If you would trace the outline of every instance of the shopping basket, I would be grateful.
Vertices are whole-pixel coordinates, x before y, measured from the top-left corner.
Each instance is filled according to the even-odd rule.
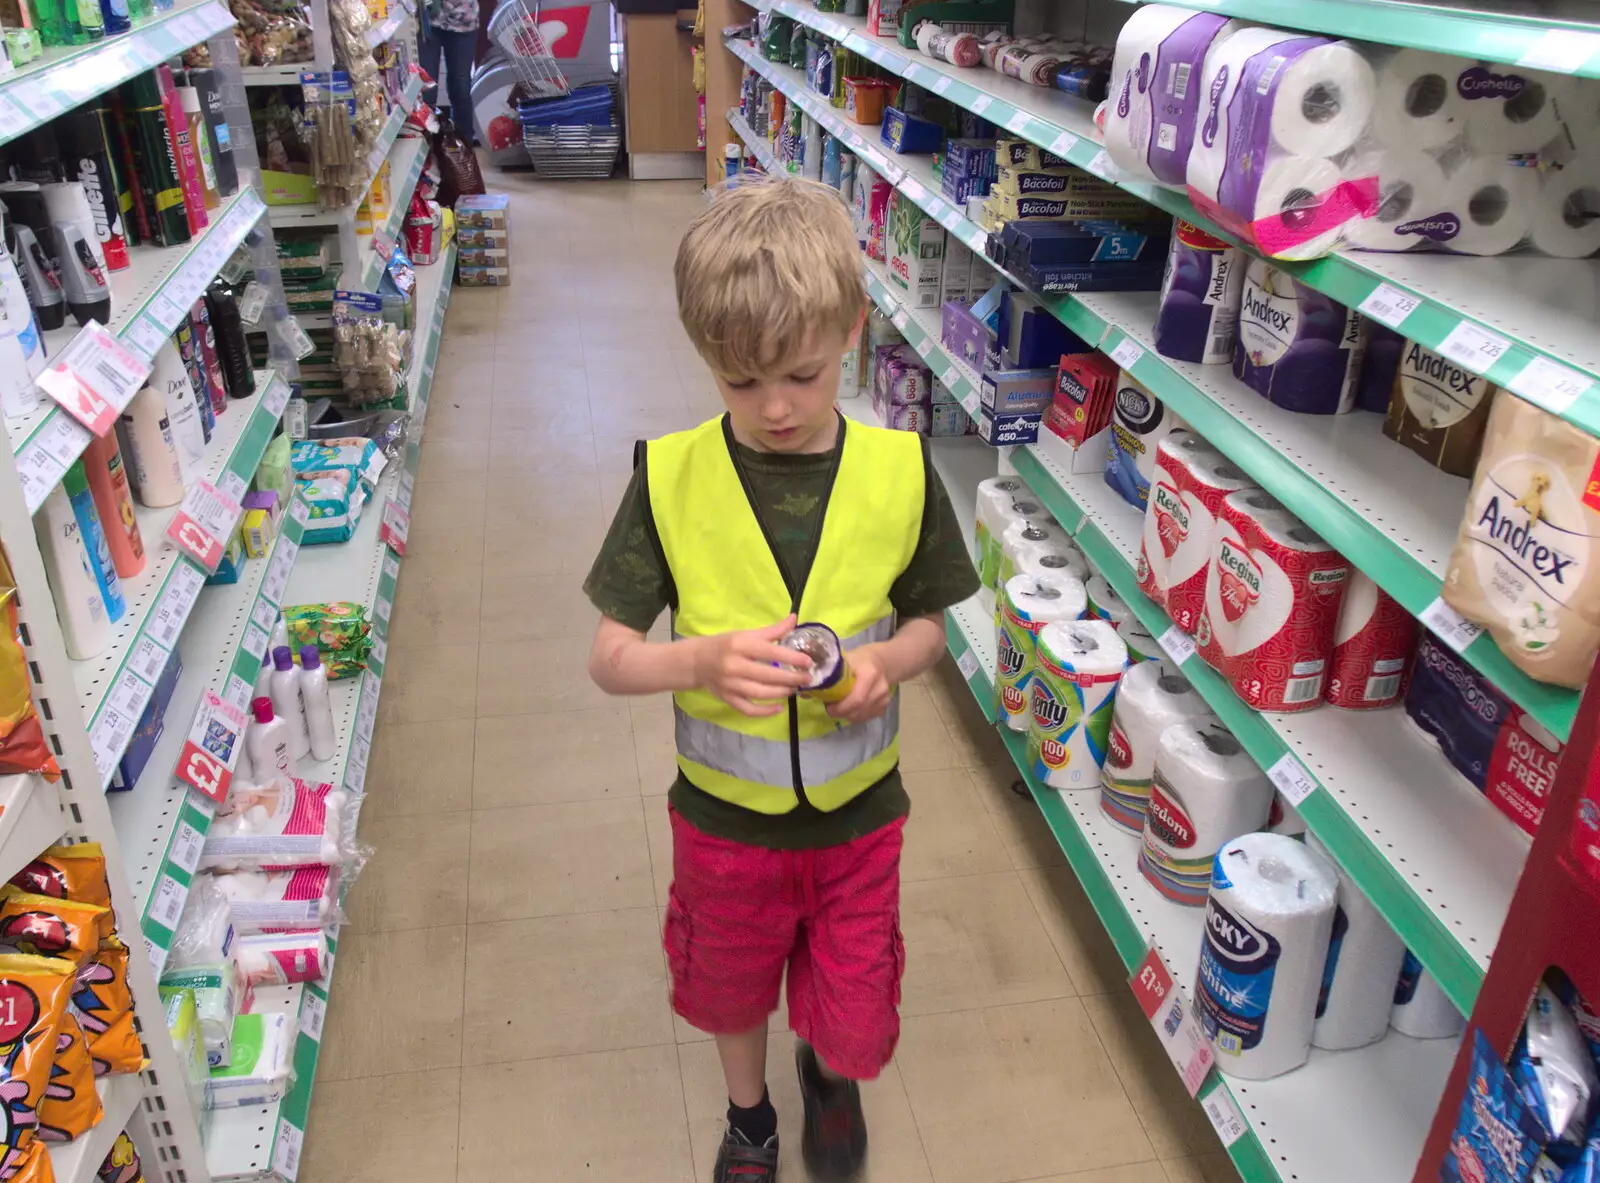
[[[617,99],[615,84],[583,87],[564,98],[523,102],[519,108],[525,145],[537,176],[553,178],[606,179],[613,173],[622,143],[622,131],[616,115]]]

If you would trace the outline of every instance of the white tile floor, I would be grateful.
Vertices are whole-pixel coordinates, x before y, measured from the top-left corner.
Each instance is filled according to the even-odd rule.
[[[498,173],[490,183],[513,194],[514,286],[454,294],[432,400],[361,836],[378,851],[352,893],[301,1174],[302,1183],[614,1183],[707,1181],[726,1104],[713,1044],[670,1014],[657,926],[670,872],[664,793],[673,773],[668,701],[607,699],[584,675],[594,615],[578,588],[627,478],[634,439],[694,424],[721,409],[709,376],[676,322],[671,266],[678,239],[702,200],[692,183],[550,184]],[[1011,793],[1004,755],[950,663],[905,689],[902,742],[913,809],[904,859],[903,926],[908,951],[903,1035],[895,1063],[863,1092],[872,1136],[869,1183],[1219,1183],[1237,1178],[1196,1105],[1188,1100],[1127,989],[1121,965],[1035,807]],[[798,1098],[781,1012],[773,1022],[772,1093],[781,1112],[785,1179],[799,1183]]]

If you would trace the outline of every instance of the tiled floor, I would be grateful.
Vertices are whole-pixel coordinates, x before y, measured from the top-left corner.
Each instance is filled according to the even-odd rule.
[[[634,438],[690,425],[721,409],[709,378],[675,321],[671,265],[678,237],[702,200],[692,184],[543,184],[494,176],[513,195],[514,287],[455,293],[433,394],[361,835],[377,851],[350,897],[301,1183],[687,1182],[708,1180],[725,1102],[713,1044],[670,1014],[657,930],[670,870],[664,793],[673,769],[669,702],[608,700],[584,674],[594,615],[578,587],[627,478]],[[1237,1178],[1198,1107],[1187,1099],[1127,990],[1121,965],[1034,806],[1011,793],[1003,754],[950,662],[904,691],[902,748],[913,809],[904,857],[903,926],[908,952],[903,1035],[895,1063],[864,1091],[872,1138],[871,1183],[1216,1183]],[[773,1022],[771,1082],[786,1145],[785,1178],[799,1183],[797,1090],[781,1013]]]

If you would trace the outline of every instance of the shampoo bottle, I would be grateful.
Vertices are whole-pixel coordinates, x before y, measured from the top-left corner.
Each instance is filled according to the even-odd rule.
[[[253,770],[258,779],[264,780],[276,775],[293,777],[298,775],[291,749],[292,739],[288,725],[282,719],[276,718],[270,698],[262,696],[253,699],[251,705],[255,722],[247,729],[246,746]]]
[[[8,416],[26,415],[37,408],[40,396],[34,380],[46,365],[46,353],[25,288],[8,251],[0,243],[0,412]]]
[[[104,531],[90,491],[82,459],[69,466],[61,481],[73,509],[94,576],[104,602],[109,621],[114,624],[121,620],[126,610],[126,604]]]
[[[173,441],[176,449],[184,486],[191,484],[203,474],[206,442],[195,392],[183,360],[175,344],[169,339],[156,352],[149,384],[162,395]]]
[[[36,533],[68,656],[74,660],[86,660],[99,655],[109,646],[112,638],[110,623],[71,502],[63,486],[58,484],[49,494],[35,518]]]
[[[269,694],[275,713],[288,724],[293,755],[297,760],[304,757],[310,752],[310,741],[300,689],[300,671],[294,664],[291,650],[286,646],[280,646],[272,652],[274,670],[270,682]]]
[[[124,466],[115,434],[109,434],[105,437],[92,439],[84,452],[83,461],[91,494],[105,532],[116,572],[120,578],[131,578],[144,569],[145,554]]]
[[[181,462],[174,440],[164,398],[148,383],[132,399],[119,418],[118,433],[127,462],[127,470],[140,503],[152,509],[179,504],[185,494]]]
[[[300,689],[310,741],[310,749],[314,760],[323,761],[333,758],[337,748],[337,739],[326,674],[321,664],[319,651],[316,645],[311,644],[301,647],[301,668]]]

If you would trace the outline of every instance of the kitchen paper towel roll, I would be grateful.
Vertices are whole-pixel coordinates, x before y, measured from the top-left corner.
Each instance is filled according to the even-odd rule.
[[[1306,845],[1337,872],[1338,882],[1334,920],[1317,1005],[1312,1041],[1315,1046],[1331,1050],[1347,1050],[1366,1046],[1380,1039],[1387,1031],[1394,994],[1394,984],[1405,956],[1405,945],[1359,887],[1347,875],[1315,835],[1307,835]]]
[[[985,586],[995,589],[1000,557],[1000,540],[1006,527],[1013,521],[1042,512],[1042,508],[1022,480],[1013,476],[989,478],[980,482],[977,491],[974,551],[979,572]],[[1018,505],[1032,507],[1022,510],[1016,509]]]
[[[1017,573],[1016,561],[1023,550],[1042,546],[1071,547],[1070,536],[1044,513],[1009,523],[1001,537],[1001,553],[997,573],[996,588],[1003,587],[1010,578]]]
[[[1457,90],[1467,102],[1467,141],[1473,151],[1487,157],[1536,152],[1563,133],[1567,121],[1577,115],[1582,102],[1575,80],[1567,76],[1491,63],[1477,63],[1462,71],[1457,78]]]
[[[1308,1059],[1322,975],[1334,920],[1338,880],[1332,867],[1296,839],[1274,834],[1248,834],[1228,842],[1215,858],[1199,966],[1196,1009],[1223,1073],[1243,1079],[1265,1080],[1296,1068]]]
[[[1105,106],[1104,140],[1109,157],[1123,170],[1141,178],[1182,187],[1197,115],[1202,102],[1201,77],[1206,54],[1215,41],[1232,34],[1239,25],[1222,17],[1161,4],[1141,5],[1119,31],[1111,77],[1111,94]]]
[[[1400,251],[1413,249],[1421,240],[1414,224],[1442,209],[1448,187],[1444,171],[1432,157],[1420,152],[1391,148],[1362,156],[1347,166],[1347,171],[1359,175],[1376,177],[1377,205],[1371,216],[1351,222],[1344,229],[1346,244],[1358,249],[1380,251]]]
[[[1341,599],[1350,569],[1343,557],[1262,490],[1246,490],[1229,495],[1223,502],[1205,588],[1205,606],[1194,636],[1201,658],[1226,677],[1235,691],[1254,709],[1266,711],[1305,711],[1321,704]]]
[[[1564,258],[1585,258],[1600,250],[1600,165],[1585,163],[1545,175],[1541,181],[1532,219],[1531,236],[1534,248],[1547,255]]]
[[[1447,185],[1439,214],[1416,219],[1416,229],[1409,232],[1436,242],[1454,252],[1483,256],[1501,254],[1513,249],[1531,233],[1539,197],[1537,170],[1516,166],[1501,158],[1469,157],[1447,174]],[[1397,227],[1398,234],[1407,227]]]
[[[997,719],[1014,731],[1026,732],[1029,728],[1031,683],[1036,665],[1037,634],[1048,624],[1080,619],[1087,605],[1083,583],[1069,575],[1043,575],[1019,574],[1007,581],[1000,596],[1001,616],[997,631],[997,665],[995,681]]]
[[[1140,662],[1126,672],[1117,691],[1105,762],[1101,771],[1101,810],[1115,824],[1137,836],[1142,835],[1160,735],[1170,727],[1212,720],[1210,709],[1179,670],[1164,660]]]
[[[1377,89],[1373,108],[1372,131],[1383,146],[1408,152],[1442,147],[1459,138],[1465,131],[1471,106],[1458,87],[1459,77],[1473,66],[1470,60],[1422,50],[1401,49],[1381,61],[1376,70]]]
[[[1030,689],[1031,716],[1028,729],[1028,753],[1031,770],[1038,780],[1057,789],[1086,789],[1098,787],[1108,741],[1115,692],[1127,662],[1127,649],[1110,624],[1099,619],[1047,624],[1037,636],[1036,665]]]
[[[1300,283],[1288,273],[1260,259],[1250,261],[1244,280],[1238,338],[1233,355],[1233,375],[1276,405],[1301,414],[1337,414],[1349,411],[1354,403],[1356,383],[1365,349],[1365,318],[1322,293]]]
[[[1352,568],[1343,597],[1330,660],[1326,699],[1330,704],[1346,709],[1376,709],[1397,703],[1404,694],[1405,673],[1417,644],[1417,620],[1362,572]]]
[[[1048,574],[1069,575],[1085,583],[1089,577],[1089,569],[1086,561],[1078,550],[1070,545],[1045,543],[1020,549],[1016,559],[1016,574]]]
[[[1141,553],[1135,570],[1142,592],[1164,607],[1183,631],[1193,633],[1203,603],[1205,572],[1210,559],[1215,519],[1224,498],[1231,492],[1252,486],[1245,476],[1199,436],[1187,431],[1176,431],[1161,440],[1142,532]]]
[[[1085,583],[1088,600],[1087,616],[1108,622],[1117,630],[1133,616],[1126,603],[1115,593],[1102,575],[1096,573]]]
[[[1129,618],[1117,630],[1128,650],[1130,664],[1146,663],[1158,660],[1162,657],[1163,653],[1155,636],[1136,618]]]
[[[1214,721],[1169,726],[1159,734],[1138,866],[1148,881],[1166,898],[1188,906],[1204,906],[1211,881],[1213,856],[1230,840],[1261,828],[1267,822],[1274,790],[1268,778],[1227,728]]]
[[[1394,1029],[1404,1035],[1419,1039],[1457,1038],[1465,1026],[1465,1019],[1409,949],[1404,954],[1402,966],[1395,987],[1389,1022]]]
[[[1205,364],[1222,364],[1231,361],[1247,254],[1242,250],[1182,220],[1175,221],[1154,329],[1154,347],[1162,356]]]

